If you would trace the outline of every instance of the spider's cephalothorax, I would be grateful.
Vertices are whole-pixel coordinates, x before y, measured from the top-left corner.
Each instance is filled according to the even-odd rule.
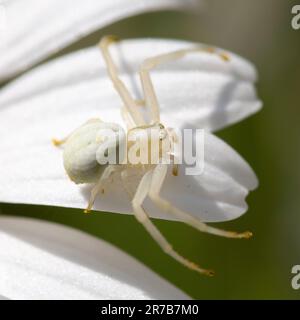
[[[191,215],[174,206],[160,195],[161,188],[168,172],[168,165],[163,160],[167,157],[174,157],[173,147],[176,142],[176,135],[172,129],[166,128],[161,124],[159,106],[150,75],[150,70],[163,63],[181,58],[190,53],[205,51],[211,54],[215,54],[226,63],[229,59],[228,55],[211,48],[196,47],[159,55],[145,60],[142,64],[139,72],[145,99],[142,103],[133,98],[125,85],[118,76],[118,71],[109,52],[109,45],[116,40],[113,36],[103,37],[99,44],[104,59],[106,63],[109,76],[115,88],[119,94],[124,104],[121,109],[124,120],[127,126],[127,133],[117,124],[103,122],[98,119],[92,119],[77,129],[68,137],[62,141],[54,140],[54,145],[65,144],[64,155],[64,167],[71,180],[77,183],[95,183],[91,195],[88,206],[85,212],[90,212],[97,196],[104,191],[105,185],[114,174],[120,179],[131,198],[132,208],[136,217],[165,252],[187,267],[194,270],[207,275],[212,275],[214,272],[202,268],[178,254],[151,221],[143,206],[144,199],[148,196],[157,207],[185,222],[200,231],[230,238],[250,238],[251,232],[237,233],[218,229],[207,225]],[[139,160],[135,162],[130,159],[130,153],[134,147],[137,140],[143,141],[148,150],[152,150],[153,142],[157,143],[158,147],[152,151],[148,152],[145,162]],[[133,191],[127,183],[133,171],[139,173],[140,179],[138,186]],[[147,123],[141,113],[141,104],[149,109],[151,121]],[[177,165],[170,163],[173,167],[173,174],[177,175]],[[137,155],[141,158],[143,151],[140,147]],[[153,158],[159,161],[153,162]]]
[[[165,162],[169,159],[170,164],[174,157],[174,144],[176,139],[176,135],[171,129],[167,129],[160,123],[154,123],[156,124],[145,125],[137,127],[132,128],[128,130],[127,137],[127,156],[126,160],[127,164],[132,165],[140,165],[147,166],[149,169],[152,166],[164,161]],[[135,154],[137,157],[135,158]]]

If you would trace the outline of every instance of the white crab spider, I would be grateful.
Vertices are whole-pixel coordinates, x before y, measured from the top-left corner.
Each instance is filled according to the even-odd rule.
[[[55,145],[65,144],[64,153],[64,167],[71,180],[78,184],[85,183],[95,183],[91,195],[86,212],[91,210],[98,194],[103,193],[105,184],[114,176],[119,178],[131,199],[132,207],[135,217],[145,228],[162,249],[180,263],[191,269],[207,275],[213,275],[213,271],[202,268],[178,254],[151,221],[143,206],[143,202],[147,196],[161,209],[177,217],[200,231],[229,238],[251,238],[251,232],[240,233],[222,230],[207,225],[189,214],[175,207],[169,202],[160,196],[160,191],[167,174],[168,164],[113,164],[101,165],[100,158],[104,150],[109,150],[111,141],[101,139],[101,130],[110,129],[118,135],[119,141],[126,141],[126,136],[117,124],[103,122],[98,119],[92,119],[77,129],[65,139],[60,141],[54,140]],[[166,129],[160,122],[160,109],[149,72],[153,68],[163,63],[181,58],[190,53],[204,51],[217,55],[226,62],[230,58],[224,53],[218,53],[212,48],[190,48],[156,56],[145,60],[142,64],[139,72],[145,100],[141,102],[134,99],[118,75],[118,71],[108,49],[110,44],[117,39],[111,36],[107,36],[101,39],[99,46],[107,66],[108,74],[124,104],[122,114],[129,130],[147,130],[151,128],[159,130],[161,137],[171,144],[177,139],[172,129]],[[151,116],[151,121],[147,123],[141,113],[141,104],[148,106]],[[130,179],[137,176],[141,177],[138,186],[133,189]],[[173,174],[177,175],[177,166],[173,164]],[[151,143],[148,135],[144,137]]]

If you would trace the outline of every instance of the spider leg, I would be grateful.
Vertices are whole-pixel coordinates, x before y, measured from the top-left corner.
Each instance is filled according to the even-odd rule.
[[[145,124],[145,121],[142,115],[138,109],[138,104],[133,98],[123,82],[119,77],[117,68],[114,62],[108,49],[109,45],[117,41],[116,37],[110,36],[105,36],[100,40],[99,44],[102,54],[107,66],[108,75],[113,83],[115,88],[119,94],[125,106],[132,118],[136,126],[140,126]]]
[[[72,135],[73,131],[71,133],[64,138],[62,139],[58,139],[54,138],[51,140],[53,145],[58,147],[59,146],[60,146],[66,143],[70,136]],[[91,123],[95,121],[102,121],[98,118],[93,118],[86,121],[86,124]]]
[[[215,54],[225,61],[229,61],[229,56],[225,53],[221,53],[217,52],[214,48],[208,47],[196,47],[192,48],[179,50],[164,54],[159,55],[146,59],[142,64],[140,68],[139,72],[144,93],[145,97],[146,104],[150,109],[152,121],[155,123],[160,123],[160,112],[158,100],[155,92],[152,80],[151,81],[150,71],[156,67],[162,64],[182,58],[188,54],[192,53],[201,52],[207,52],[213,54]]]
[[[57,147],[58,147],[66,143],[69,137],[69,136],[67,137],[62,139],[58,139],[54,138],[51,140],[53,145]]]
[[[172,173],[174,176],[178,176],[179,170],[178,158],[175,154],[174,152],[175,150],[175,144],[176,146],[179,142],[179,140],[178,136],[173,128],[168,128],[167,130],[171,139],[172,146],[171,144],[171,150],[173,150],[173,154],[172,154],[174,162],[172,166]]]
[[[121,108],[121,115],[124,122],[126,126],[127,130],[128,131],[136,126],[126,107],[124,106],[122,107]]]
[[[237,239],[246,238],[250,238],[252,235],[252,233],[248,231],[240,233],[229,231],[227,231],[212,227],[202,222],[191,215],[175,207],[168,201],[162,198],[159,194],[166,176],[168,168],[167,165],[158,164],[153,171],[153,174],[149,194],[150,199],[160,208],[166,212],[173,214],[186,223],[191,226],[202,232],[209,233],[211,234],[228,238],[239,238]]]
[[[137,126],[136,125],[133,120],[128,110],[124,105],[121,109],[121,115],[123,120],[126,125],[128,131],[133,128]],[[140,107],[144,107],[145,106],[145,102],[142,100],[135,100],[136,104]]]
[[[104,170],[99,180],[93,188],[91,192],[91,195],[88,204],[87,208],[84,211],[84,213],[88,213],[91,211],[97,196],[100,193],[104,193],[104,184],[112,175],[117,170],[115,165],[108,165]]]
[[[145,228],[152,237],[162,249],[165,253],[169,255],[177,261],[183,265],[202,274],[212,276],[214,272],[202,268],[178,254],[172,247],[170,244],[157,228],[151,221],[147,214],[142,205],[149,191],[151,183],[152,175],[152,171],[148,171],[142,178],[137,189],[132,201],[133,210],[136,218]]]

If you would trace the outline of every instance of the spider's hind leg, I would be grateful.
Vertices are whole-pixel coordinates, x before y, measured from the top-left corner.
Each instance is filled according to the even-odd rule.
[[[93,188],[91,192],[91,196],[90,197],[87,208],[84,211],[84,213],[90,213],[95,202],[96,198],[100,193],[104,193],[104,185],[105,183],[112,175],[117,169],[116,169],[115,165],[108,165],[103,172],[99,180]]]
[[[60,140],[55,138],[54,138],[51,140],[53,145],[57,147],[61,146],[61,145],[65,144],[68,139],[68,136],[67,138],[61,139]]]

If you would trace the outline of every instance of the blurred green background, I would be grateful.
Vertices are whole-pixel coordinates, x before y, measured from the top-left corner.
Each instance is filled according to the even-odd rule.
[[[249,210],[243,217],[235,221],[219,224],[220,227],[236,230],[252,230],[255,236],[250,240],[229,240],[200,233],[181,223],[155,220],[156,224],[180,253],[205,267],[213,268],[216,272],[215,278],[206,278],[186,269],[164,254],[132,216],[104,213],[98,213],[88,216],[83,214],[81,210],[47,207],[1,204],[0,208],[3,213],[40,218],[72,226],[109,241],[143,262],[156,272],[173,283],[194,298],[203,299],[300,299],[300,291],[293,290],[290,285],[292,265],[300,264],[300,228],[299,195],[300,171],[299,167],[300,69],[300,30],[296,31],[291,28],[291,7],[299,1],[275,0],[211,0],[206,2],[199,12],[189,13],[180,13],[168,12],[147,14],[125,20],[93,34],[64,50],[60,55],[83,47],[93,45],[103,34],[116,34],[122,38],[137,37],[170,37],[209,43],[235,52],[253,61],[259,72],[258,93],[264,104],[263,110],[254,116],[217,134],[237,150],[251,165],[259,177],[260,185],[248,198]]]

